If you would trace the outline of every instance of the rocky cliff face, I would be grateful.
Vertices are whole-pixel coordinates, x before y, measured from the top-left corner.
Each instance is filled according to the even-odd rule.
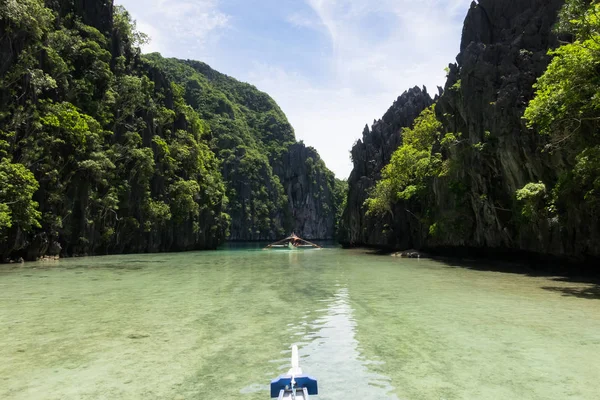
[[[434,102],[425,89],[414,87],[401,95],[380,120],[374,122],[371,129],[365,125],[362,138],[353,147],[351,153],[354,167],[348,181],[348,192],[347,205],[340,223],[340,242],[346,245],[366,245],[383,246],[392,245],[395,240],[391,230],[395,222],[391,217],[385,219],[373,218],[366,215],[366,209],[364,203],[371,189],[380,178],[383,167],[388,164],[393,153],[402,144],[401,130],[406,127],[410,127],[415,119],[422,111]]]
[[[45,3],[47,7],[57,11],[60,18],[71,14],[79,16],[84,24],[94,27],[104,34],[110,34],[113,27],[113,0],[46,0]]]
[[[135,46],[135,31],[127,13],[110,0],[50,0],[10,3],[7,9],[0,7],[0,163],[0,186],[11,190],[0,190],[0,261],[22,257],[29,261],[45,255],[74,255],[170,251],[214,248],[226,240],[228,228],[232,239],[245,240],[276,239],[292,231],[309,238],[333,238],[335,226],[334,179],[315,150],[295,141],[293,129],[275,102],[267,94],[194,61],[167,60],[157,55],[142,56]]]
[[[555,239],[541,236],[541,231],[515,225],[515,217],[513,207],[515,191],[529,182],[537,182],[552,174],[562,164],[560,159],[540,152],[544,140],[537,133],[527,129],[522,118],[525,109],[534,92],[533,85],[538,77],[544,72],[549,62],[548,49],[558,45],[552,29],[563,1],[559,0],[490,1],[482,0],[478,4],[472,3],[464,25],[461,50],[456,63],[451,65],[444,93],[439,100],[436,111],[446,133],[453,132],[458,139],[456,146],[451,147],[446,157],[453,165],[449,176],[436,179],[433,187],[437,220],[443,221],[439,224],[439,234],[429,239],[428,247],[453,246],[525,250],[539,252],[562,252]]]
[[[495,249],[509,249],[561,254],[565,251],[557,235],[542,234],[547,229],[518,225],[513,207],[515,192],[529,182],[536,182],[554,175],[562,164],[559,156],[552,157],[540,151],[545,140],[535,132],[526,128],[522,116],[534,93],[533,84],[545,70],[549,62],[547,51],[558,44],[552,29],[563,1],[559,0],[526,0],[514,1],[482,0],[477,4],[473,2],[465,21],[460,53],[455,64],[450,65],[450,71],[444,93],[439,100],[436,111],[446,133],[454,133],[458,140],[457,145],[452,147],[446,157],[452,165],[451,172],[448,176],[436,179],[433,186],[436,220],[440,221],[438,234],[428,240],[428,247],[459,246]]]
[[[398,140],[386,142],[365,128],[364,141],[359,141],[352,151],[355,166],[350,179],[350,191],[343,221],[346,232],[343,242],[401,248],[417,247],[437,251],[462,248],[486,252],[507,252],[518,251],[565,256],[600,254],[600,247],[583,238],[595,235],[596,230],[586,228],[585,217],[573,211],[566,224],[546,219],[533,224],[523,222],[515,205],[515,192],[530,182],[556,182],[558,174],[567,167],[564,157],[558,153],[550,154],[543,151],[546,139],[524,125],[523,113],[534,92],[533,85],[549,64],[548,50],[558,45],[558,41],[552,30],[564,0],[481,0],[471,4],[464,26],[460,51],[455,64],[451,64],[443,93],[436,103],[436,115],[443,125],[440,140],[449,134],[456,138],[450,146],[435,146],[434,151],[441,152],[446,172],[431,182],[428,204],[395,204],[392,217],[374,222],[366,216],[362,205],[367,191],[391,153],[398,145]],[[413,121],[407,118],[403,123],[407,127]],[[416,109],[423,110],[427,102]]]
[[[3,150],[0,159],[5,165],[23,165],[32,173],[39,187],[33,198],[41,217],[38,226],[23,229],[18,218],[0,228],[0,260],[21,257],[29,261],[45,255],[73,255],[184,250],[214,248],[224,241],[228,222],[225,212],[224,187],[215,156],[204,139],[198,117],[177,100],[171,83],[162,72],[144,63],[131,43],[131,28],[126,16],[119,14],[121,25],[115,27],[116,15],[112,0],[50,0],[46,2],[30,1],[0,13],[1,51],[5,55],[0,70],[10,76],[0,87],[0,143]],[[4,174],[2,178],[10,183],[19,177]],[[20,113],[33,123],[19,124]],[[183,142],[187,151],[180,151]]]
[[[268,211],[270,216],[268,225],[262,226],[253,222],[257,210],[245,207],[256,194],[246,180],[242,177],[228,179],[235,195],[235,201],[239,201],[243,206],[233,213],[230,240],[243,241],[276,240],[293,232],[306,239],[333,239],[335,232],[335,214],[336,206],[333,193],[334,175],[326,167],[316,150],[301,143],[295,143],[288,146],[282,154],[271,159],[269,163],[262,164],[259,176],[260,184],[265,185],[265,192],[270,197],[276,196],[277,200],[281,202],[280,206]],[[280,184],[283,190],[280,194],[275,186]]]

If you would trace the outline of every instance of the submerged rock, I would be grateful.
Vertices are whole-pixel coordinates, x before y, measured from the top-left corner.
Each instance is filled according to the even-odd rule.
[[[420,258],[427,257],[422,253],[417,250],[411,249],[399,252],[393,253],[392,256],[406,258]]]
[[[136,333],[131,333],[127,335],[127,338],[132,339],[142,339],[150,337],[150,334],[138,332]]]

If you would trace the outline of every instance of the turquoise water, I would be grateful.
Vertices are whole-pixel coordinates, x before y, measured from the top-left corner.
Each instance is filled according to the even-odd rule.
[[[435,261],[375,256],[360,250],[274,251],[238,248],[212,252],[97,257],[0,266],[0,399],[268,399],[268,381],[288,368],[291,344],[299,344],[302,369],[319,379],[321,400],[348,399],[598,399],[600,391],[600,302],[596,286],[557,279],[459,268]]]

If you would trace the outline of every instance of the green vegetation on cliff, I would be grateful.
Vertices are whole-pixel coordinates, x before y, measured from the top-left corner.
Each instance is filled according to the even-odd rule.
[[[231,216],[231,240],[255,240],[274,239],[292,231],[307,237],[318,238],[332,238],[335,230],[335,190],[334,177],[315,150],[295,141],[294,132],[285,115],[271,97],[252,86],[218,72],[199,61],[167,59],[155,53],[142,56],[144,60],[182,88],[182,96],[209,126],[211,132],[210,145],[222,163],[222,174],[225,180],[229,202],[228,212]]]
[[[566,217],[575,210],[593,216],[600,216],[600,134],[600,3],[578,0],[569,0],[562,11],[558,28],[561,32],[571,34],[574,40],[550,52],[553,58],[545,73],[539,78],[535,86],[536,95],[525,112],[530,127],[538,128],[541,133],[549,136],[550,142],[546,150],[564,155],[565,160],[572,168],[565,169],[559,176],[548,194],[535,203],[535,214],[542,217],[555,216],[561,218]],[[533,214],[531,202],[524,204],[524,213]]]
[[[377,215],[388,213],[393,214],[393,206],[400,200],[413,200],[425,203],[429,184],[431,184],[431,178],[439,174],[441,165],[441,154],[437,152],[432,152],[433,144],[439,139],[441,124],[435,117],[435,105],[424,110],[415,121],[412,128],[403,128],[401,133],[402,137],[402,145],[393,153],[390,163],[386,165],[382,171],[382,177],[371,191],[370,196],[366,201],[368,212]]]
[[[227,200],[217,158],[207,144],[208,126],[184,100],[177,85],[160,81],[150,65],[139,58],[138,41],[142,40],[125,10],[119,7],[97,18],[112,20],[112,31],[104,32],[82,22],[81,16],[71,11],[68,1],[56,10],[44,7],[41,1],[30,0],[25,2],[8,1],[0,10],[5,39],[2,45],[10,54],[12,62],[3,63],[0,112],[1,190],[0,228],[3,257],[21,249],[27,258],[59,252],[61,245],[67,254],[131,251],[149,251],[214,247],[225,237],[229,219],[225,211]],[[174,235],[175,224],[193,238],[181,239]],[[111,48],[111,38],[118,43],[118,51]],[[17,42],[19,46],[7,47],[7,41]]]
[[[340,237],[340,226],[342,219],[342,215],[345,209],[347,204],[348,190],[348,180],[341,180],[336,178],[334,182],[334,194],[335,216],[335,223],[336,221],[335,232],[336,232],[335,237],[339,239]]]
[[[489,252],[527,252],[565,257],[580,261],[600,257],[600,100],[600,4],[586,0],[525,1],[519,10],[508,0],[482,0],[472,4],[466,19],[458,62],[449,66],[445,90],[431,109],[427,109],[412,122],[403,121],[398,137],[402,138],[386,166],[380,167],[380,176],[362,165],[391,148],[374,138],[367,154],[358,145],[352,152],[362,157],[355,165],[355,192],[366,191],[370,196],[364,203],[367,213],[357,215],[356,205],[347,219],[351,228],[349,245],[355,237],[372,245],[445,251],[452,247]],[[360,235],[369,224],[383,232],[379,235]],[[368,185],[367,177],[377,179],[376,185]],[[509,21],[511,34],[502,23]],[[413,110],[407,106],[396,114]]]
[[[291,229],[291,221],[286,220],[282,210],[287,210],[287,200],[280,178],[274,173],[272,164],[279,161],[290,145],[295,143],[293,129],[278,106],[268,95],[245,83],[240,82],[217,72],[201,62],[162,58],[158,53],[143,56],[145,60],[165,73],[168,78],[182,87],[182,93],[187,103],[191,105],[209,125],[212,133],[211,145],[222,162],[223,175],[228,183],[227,194],[230,200],[229,212],[232,218],[232,229],[235,239],[255,239],[281,235]]]
[[[215,71],[202,62],[165,59],[157,54],[142,56],[138,47],[146,41],[125,9],[107,0],[92,4],[70,0],[6,0],[0,6],[0,212],[0,261],[21,256],[30,260],[45,255],[99,254],[215,248],[229,236],[238,239],[265,239],[284,234],[299,222],[291,212],[296,203],[287,197],[289,192],[331,210],[328,214],[319,209],[303,219],[302,226],[316,237],[332,237],[334,228],[333,177],[315,152],[295,142],[293,129],[275,102],[267,94]],[[307,152],[314,161],[310,181],[293,191],[290,185],[304,177]]]

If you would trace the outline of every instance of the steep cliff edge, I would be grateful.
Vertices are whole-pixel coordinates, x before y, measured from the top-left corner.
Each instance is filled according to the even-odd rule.
[[[352,148],[351,155],[354,167],[348,180],[348,194],[346,206],[341,218],[339,240],[343,245],[395,246],[395,237],[392,232],[396,222],[392,216],[388,216],[384,219],[367,216],[364,203],[368,196],[371,189],[381,177],[381,170],[390,160],[393,153],[402,143],[401,132],[403,128],[410,127],[415,119],[423,110],[431,105],[433,101],[425,88],[414,87],[401,95],[379,121],[374,122],[371,128],[365,126],[362,137]]]
[[[185,250],[215,248],[225,239],[229,223],[226,207],[225,187],[219,169],[219,163],[207,142],[208,129],[162,73],[140,59],[135,30],[128,14],[110,1],[53,1],[26,0],[6,3],[0,8],[0,30],[3,34],[2,52],[9,55],[2,64],[0,92],[0,260],[21,257],[29,261],[45,255],[72,255]]]
[[[522,250],[531,252],[560,254],[573,253],[561,242],[559,231],[520,223],[515,208],[515,192],[529,182],[552,180],[564,165],[559,154],[552,156],[542,151],[546,139],[526,127],[523,118],[524,111],[534,94],[533,84],[545,70],[549,62],[548,49],[557,46],[557,40],[552,30],[563,0],[496,1],[482,0],[478,4],[472,3],[465,21],[460,53],[456,64],[450,65],[449,77],[436,109],[438,118],[443,123],[443,133],[451,133],[458,139],[444,156],[451,165],[450,174],[434,180],[433,187],[436,228],[427,241],[427,247],[461,246],[505,250]]]

